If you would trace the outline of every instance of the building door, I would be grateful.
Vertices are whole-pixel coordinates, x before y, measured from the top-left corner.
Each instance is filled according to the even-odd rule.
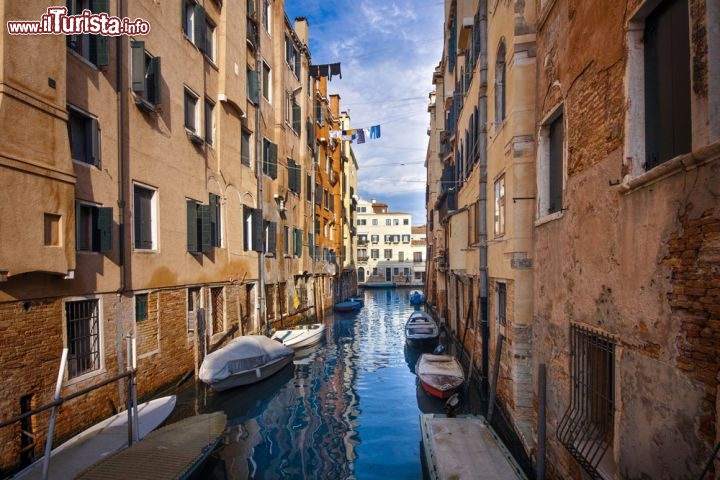
[[[392,279],[392,268],[388,267],[386,267],[385,272],[385,280],[387,281],[391,281]]]
[[[362,267],[358,269],[358,282],[365,282],[365,271]]]

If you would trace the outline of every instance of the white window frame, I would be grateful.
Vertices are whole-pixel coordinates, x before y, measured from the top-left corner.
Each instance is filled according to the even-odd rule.
[[[550,165],[550,126],[557,119],[559,115],[563,115],[564,126],[563,131],[562,164],[562,186],[563,196],[565,190],[567,178],[567,118],[564,114],[564,104],[561,102],[551,109],[551,112],[542,119],[538,133],[537,163],[538,167],[536,176],[537,200],[536,220],[535,224],[536,226],[562,217],[564,212],[562,208],[558,211],[548,214],[550,202],[550,183],[549,179]]]
[[[64,385],[69,386],[99,375],[103,374],[106,370],[104,358],[104,336],[103,299],[99,296],[92,295],[88,296],[69,297],[64,299],[62,311],[63,319],[62,325],[63,333],[63,346],[68,347],[68,327],[67,311],[65,306],[67,303],[82,302],[96,300],[98,312],[98,339],[99,349],[98,353],[99,357],[99,364],[98,369],[90,370],[80,375],[70,378],[68,368],[65,368]]]
[[[199,101],[199,97],[193,90],[186,86],[184,89],[184,99],[183,103],[184,111],[184,126],[186,131],[197,136],[200,134],[200,114],[198,105]],[[194,119],[194,124],[192,127],[188,126],[188,105],[187,98],[191,98],[194,100],[192,116]]]
[[[133,220],[133,239],[132,241],[133,249],[137,251],[158,251],[158,227],[159,221],[158,198],[158,189],[149,185],[137,182],[133,182],[133,215],[135,215],[134,209],[135,203],[134,197],[135,197],[135,188],[141,188],[152,192],[151,205],[150,209],[151,211],[151,240],[152,244],[151,248],[135,248],[135,241],[137,232],[135,232],[135,223]]]

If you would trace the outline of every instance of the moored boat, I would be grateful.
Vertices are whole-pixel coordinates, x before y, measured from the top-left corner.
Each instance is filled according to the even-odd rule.
[[[292,362],[294,355],[294,351],[281,343],[263,335],[246,335],[234,339],[224,347],[206,356],[202,363],[199,373],[200,380],[211,386],[215,391],[221,391],[241,385],[246,385],[260,381],[278,372],[285,366]]]
[[[294,349],[298,349],[310,346],[320,342],[324,337],[326,328],[324,324],[318,323],[304,325],[298,325],[285,329],[275,331],[271,338],[282,343],[286,346]]]
[[[49,478],[75,478],[79,473],[96,463],[99,459],[123,450],[128,447],[128,411],[123,411],[104,420],[83,431],[52,450],[49,463]],[[138,425],[138,438],[141,440],[166,420],[173,410],[176,404],[176,396],[172,395],[159,398],[137,405]],[[43,458],[37,461],[15,475],[12,479],[43,479]]]
[[[404,331],[407,345],[414,348],[422,350],[434,348],[437,344],[439,339],[439,329],[436,323],[430,315],[425,312],[419,311],[415,311],[410,316],[406,322]]]
[[[460,389],[464,382],[464,373],[462,367],[458,361],[454,356],[442,354],[430,354],[426,353],[421,355],[417,362],[415,370],[423,388],[427,393],[441,399],[447,399]]]
[[[361,306],[364,306],[364,295],[356,295],[350,297],[349,300],[354,301],[360,302]]]
[[[360,309],[362,305],[359,301],[349,300],[337,303],[333,306],[335,310],[341,312],[350,312],[355,311]]]

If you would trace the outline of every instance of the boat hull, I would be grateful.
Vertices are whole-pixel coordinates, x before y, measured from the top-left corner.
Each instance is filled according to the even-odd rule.
[[[326,328],[324,324],[312,324],[299,326],[293,328],[276,331],[271,338],[278,341],[291,348],[298,349],[308,347],[316,344],[320,342],[324,336]]]
[[[341,312],[351,312],[356,311],[360,309],[362,305],[359,301],[346,301],[342,302],[334,304],[334,310]]]
[[[462,368],[457,359],[449,355],[422,354],[416,365],[416,373],[421,383],[423,389],[429,394],[441,399],[447,399],[459,390],[464,382],[464,376]]]
[[[405,324],[405,334],[406,344],[413,348],[421,350],[426,350],[434,348],[438,344],[439,338],[439,329],[436,323],[427,313],[418,311],[412,313]]]
[[[219,392],[240,386],[252,384],[260,381],[278,372],[293,361],[295,355],[288,355],[253,369],[242,371],[234,374],[224,379],[209,384],[214,390]]]

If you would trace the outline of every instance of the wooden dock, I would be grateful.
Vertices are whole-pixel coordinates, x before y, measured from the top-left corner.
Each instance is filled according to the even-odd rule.
[[[216,412],[187,418],[162,428],[150,434],[143,440],[120,452],[97,463],[80,474],[76,479],[113,480],[129,479],[138,480],[184,479],[189,477],[204,461],[221,441],[227,420],[224,412]]]
[[[490,427],[486,425],[484,417],[474,416],[460,416],[452,418],[439,414],[421,414],[420,418],[423,450],[429,476],[433,480],[494,480],[521,479],[526,480],[526,476]]]

